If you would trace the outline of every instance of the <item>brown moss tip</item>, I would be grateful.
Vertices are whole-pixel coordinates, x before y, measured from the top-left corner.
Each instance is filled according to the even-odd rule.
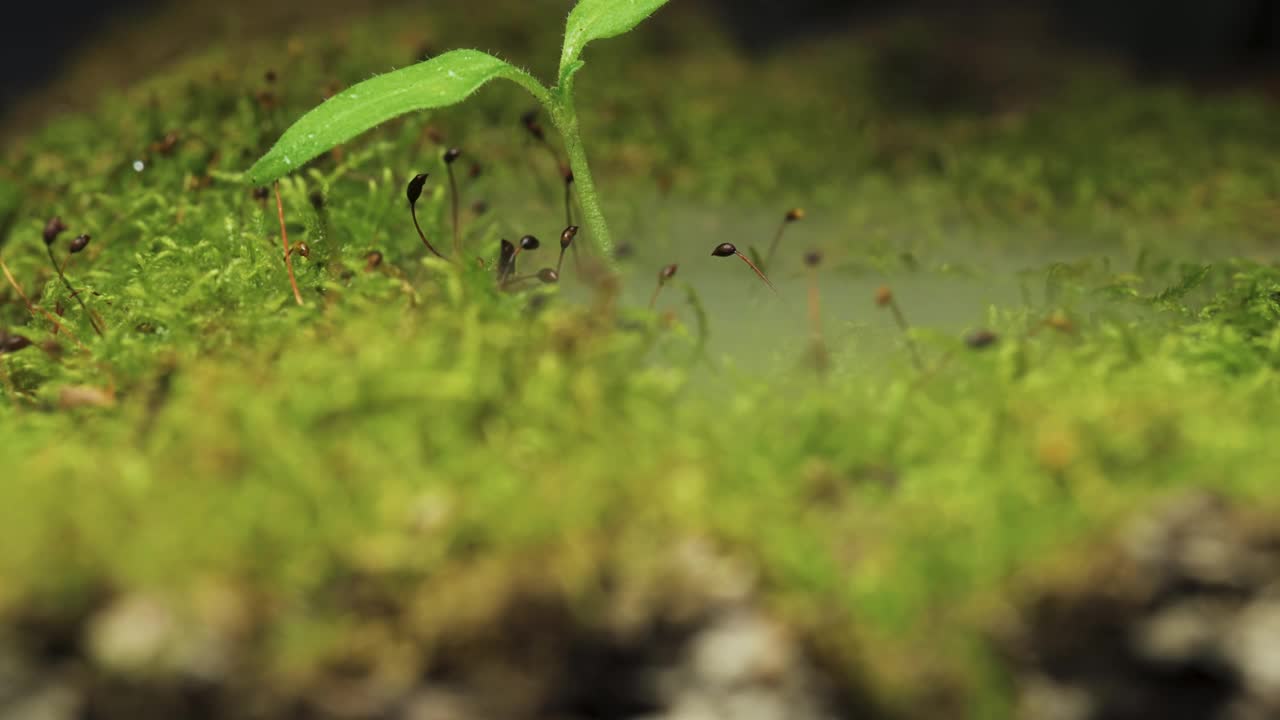
[[[887,307],[893,303],[893,294],[891,290],[888,286],[882,286],[876,291],[875,300],[878,307]]]
[[[421,173],[414,176],[409,182],[406,189],[406,196],[411,206],[416,204],[422,193],[426,181],[429,176],[427,173]]]
[[[785,222],[794,222],[802,220],[806,217],[806,211],[802,208],[793,208],[786,213],[785,218]]]
[[[981,329],[971,333],[965,338],[965,342],[968,347],[975,350],[988,348],[993,345],[998,341],[999,337],[995,332],[987,329]]]
[[[32,343],[30,339],[25,336],[16,334],[4,337],[0,342],[0,353],[14,353],[29,347]]]
[[[567,226],[560,237],[560,245],[562,249],[567,249],[573,242],[579,230],[579,227],[575,225]]]
[[[54,216],[46,222],[45,226],[42,232],[42,238],[46,245],[52,245],[56,240],[59,235],[67,229],[66,225],[59,216]]]

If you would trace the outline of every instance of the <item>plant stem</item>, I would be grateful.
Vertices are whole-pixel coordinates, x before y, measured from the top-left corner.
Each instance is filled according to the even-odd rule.
[[[446,164],[447,173],[450,185],[451,208],[451,212],[453,232],[453,248],[454,256],[460,263],[462,260],[462,255],[459,224],[459,202],[458,191],[452,164]],[[416,212],[415,214],[415,224],[416,222]]]
[[[283,250],[283,259],[286,266],[290,283],[296,302],[300,306],[305,305],[300,293],[293,270],[290,247],[288,239],[280,188],[278,179],[274,186]]]
[[[17,282],[4,260],[0,256],[0,267],[7,280],[17,293],[33,316],[42,315],[49,320],[56,330],[67,336],[82,350],[88,354],[88,348],[69,330],[62,325],[55,316],[42,308],[36,307]]]
[[[604,215],[599,202],[583,144],[579,132],[579,126],[573,102],[571,85],[564,85],[553,91],[548,108],[552,120],[562,137],[578,191],[584,221],[591,233],[592,239],[610,267],[614,264],[614,247]]]
[[[922,358],[911,334],[910,326],[895,299],[891,299],[889,306],[897,324],[903,334],[907,346],[914,364],[918,371],[925,372],[925,367]]]
[[[745,262],[764,283],[776,294],[777,292],[776,288],[760,268],[753,263],[747,256],[740,252],[735,252],[736,255]]]
[[[63,284],[71,295],[78,303],[89,321],[92,328],[98,336],[102,336],[103,332],[93,315],[79,294],[67,279],[55,257],[51,245],[46,245],[46,249],[51,263]]]

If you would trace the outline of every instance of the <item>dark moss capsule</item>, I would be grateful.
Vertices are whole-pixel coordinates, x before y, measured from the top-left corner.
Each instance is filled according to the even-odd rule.
[[[796,222],[805,218],[805,210],[801,208],[793,208],[786,213],[785,218],[785,222]]]
[[[32,344],[28,337],[21,335],[10,335],[0,340],[0,351],[7,353],[14,353],[22,350],[28,347]]]
[[[266,187],[258,187],[253,189],[252,196],[255,200],[262,201],[266,201],[269,196],[269,189]]]
[[[811,267],[818,267],[822,261],[822,254],[818,251],[810,251],[805,254],[804,259],[806,266]]]
[[[318,212],[323,210],[326,202],[323,193],[317,190],[310,193],[309,196],[309,201],[313,208]]]
[[[673,278],[677,273],[678,269],[678,265],[673,263],[662,268],[659,273],[659,282],[664,283]]]
[[[877,306],[884,307],[893,303],[893,295],[890,288],[886,286],[882,286],[876,291],[875,300]]]
[[[983,349],[992,346],[997,342],[999,338],[997,334],[990,330],[982,329],[974,332],[967,336],[965,341],[968,346],[973,349]]]
[[[535,236],[528,235],[521,237],[520,244],[521,250],[530,251],[540,248],[540,241]]]
[[[485,214],[488,210],[488,203],[483,200],[477,200],[470,206],[473,213],[478,216]]]
[[[421,173],[413,177],[409,182],[407,186],[406,193],[409,202],[411,206],[416,204],[422,193],[426,181],[428,177],[428,173]]]
[[[381,265],[384,258],[383,253],[377,250],[375,250],[368,253],[365,257],[366,262],[365,271],[372,271]]]
[[[579,227],[575,225],[569,225],[562,233],[560,239],[560,245],[562,249],[567,249],[573,242],[579,230]]]
[[[68,228],[58,215],[48,220],[42,232],[42,237],[46,245],[52,245],[60,234]]]
[[[526,129],[537,141],[545,141],[545,133],[537,118],[537,113],[534,109],[521,115],[521,122]]]
[[[540,281],[546,284],[553,284],[558,282],[559,277],[557,271],[552,268],[544,268],[538,271],[537,277]]]
[[[483,167],[477,162],[471,162],[469,169],[469,178],[474,179],[479,178],[483,173]]]
[[[445,163],[451,165],[462,155],[462,149],[455,147],[451,147],[445,151],[443,158]]]
[[[497,270],[499,277],[502,278],[507,274],[510,264],[515,253],[515,245],[503,238],[500,243],[500,251],[498,259]]]
[[[737,248],[731,243],[724,243],[717,246],[712,252],[712,256],[719,257],[726,257],[738,254]]]
[[[296,244],[296,253],[305,258],[310,258],[310,250],[309,245],[305,242],[301,241]]]
[[[75,254],[83,251],[87,247],[91,240],[91,236],[88,234],[83,234],[74,238],[69,245],[69,249],[70,253]]]

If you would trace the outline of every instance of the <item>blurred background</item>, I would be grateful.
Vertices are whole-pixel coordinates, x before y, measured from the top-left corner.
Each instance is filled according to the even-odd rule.
[[[924,21],[954,21],[957,16],[977,17],[989,26],[979,42],[1025,42],[1029,34],[1057,41],[1052,47],[1070,47],[1106,53],[1130,64],[1141,74],[1199,82],[1256,84],[1276,92],[1275,70],[1280,67],[1280,2],[1273,0],[983,0],[967,1],[960,10],[954,3],[925,0],[688,0],[706,5],[721,18],[738,42],[749,52],[767,54],[775,47],[815,33],[838,32],[890,18],[912,16]],[[241,2],[206,4],[160,0],[66,0],[58,3],[14,3],[6,7],[6,21],[0,27],[0,103],[5,119],[29,122],[56,107],[75,103],[66,97],[44,97],[41,102],[21,102],[113,37],[110,67],[78,73],[95,79],[81,83],[101,89],[125,84],[189,50],[228,39],[227,33],[285,32],[318,16],[359,12],[406,3],[390,0],[314,2],[275,0],[267,5]],[[158,37],[127,33],[133,20],[158,15],[173,15],[185,29]],[[547,4],[570,6],[569,0],[546,0]],[[223,13],[216,24],[206,21],[215,12]]]

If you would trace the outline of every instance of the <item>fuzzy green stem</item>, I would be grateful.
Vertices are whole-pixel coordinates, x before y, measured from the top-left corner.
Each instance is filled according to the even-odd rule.
[[[562,137],[573,174],[584,221],[597,248],[611,268],[614,262],[614,248],[606,221],[599,202],[583,144],[579,132],[579,126],[573,102],[571,84],[564,84],[554,90],[548,107],[552,120]]]

